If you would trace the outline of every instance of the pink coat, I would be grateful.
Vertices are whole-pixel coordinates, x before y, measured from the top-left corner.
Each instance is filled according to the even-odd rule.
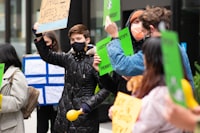
[[[165,97],[168,93],[168,90],[166,86],[159,86],[155,88],[152,91],[142,99],[142,109],[138,119],[133,128],[133,129],[132,133],[182,133],[183,131],[175,127],[167,121],[165,119],[163,115],[164,114],[165,104]]]

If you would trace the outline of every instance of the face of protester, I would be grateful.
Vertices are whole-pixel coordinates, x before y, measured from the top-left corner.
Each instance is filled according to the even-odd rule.
[[[85,38],[83,34],[72,34],[70,37],[70,44],[71,44],[73,49],[74,49],[75,52],[79,52],[87,50],[86,49],[87,44],[90,42],[90,38]]]
[[[161,35],[162,34],[158,31],[159,30],[152,25],[149,25],[149,30],[147,30],[147,29],[143,27],[143,24],[142,27],[142,31],[145,32],[146,32],[146,36],[153,37],[160,37]]]
[[[131,33],[133,37],[134,37],[136,41],[140,41],[140,40],[144,39],[144,38],[146,34],[145,30],[143,28],[142,23],[138,18],[134,20],[131,24]]]
[[[52,41],[49,37],[45,36],[43,37],[45,42],[46,42],[46,46],[48,46],[52,45]]]

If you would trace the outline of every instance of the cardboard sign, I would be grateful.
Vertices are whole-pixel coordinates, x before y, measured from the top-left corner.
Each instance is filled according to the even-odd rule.
[[[100,76],[110,72],[113,71],[113,68],[111,64],[107,49],[106,47],[107,45],[111,40],[111,38],[109,37],[106,38],[98,42],[97,43],[96,45],[97,49],[97,53],[100,57],[101,59],[101,63],[99,65],[99,72]],[[119,31],[119,37],[122,49],[123,49],[125,55],[128,56],[132,55],[134,53],[133,50],[131,38],[130,33],[128,28],[125,28]]]
[[[1,88],[2,82],[4,73],[4,69],[5,65],[4,63],[0,63],[0,90]]]
[[[125,94],[121,92],[118,92],[117,96],[114,103],[112,114],[112,132],[115,133],[131,133],[135,122],[136,122],[137,119],[141,110],[142,102],[140,99],[133,97],[129,95]]]
[[[116,22],[114,21],[119,21],[120,19],[120,11],[121,13],[120,6],[120,0],[104,0],[104,9],[103,14],[104,12],[103,21],[103,25],[105,25],[106,16],[110,16],[111,20],[111,21]]]
[[[181,83],[181,79],[183,79],[183,66],[182,66],[180,50],[178,46],[178,34],[172,31],[165,31],[163,32],[162,33],[162,38],[161,38],[163,58],[164,64],[164,68],[166,80],[166,83],[168,87],[171,98],[172,96],[173,101],[181,105],[186,107],[185,99]]]
[[[68,17],[69,13],[70,3],[71,0],[42,0],[40,11],[39,20],[39,25],[37,31],[37,33],[41,33],[43,32],[55,30],[62,29],[67,27]]]
[[[39,100],[39,104],[42,105],[50,105],[57,104],[62,94],[64,86],[64,68],[54,65],[49,64],[42,60],[39,55],[35,54],[36,55],[27,55],[23,57],[23,70],[24,74],[26,77],[27,81],[30,86],[34,86],[36,88],[40,91]]]

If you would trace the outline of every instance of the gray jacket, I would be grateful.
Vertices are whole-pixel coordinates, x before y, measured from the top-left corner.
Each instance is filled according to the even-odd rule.
[[[0,92],[3,95],[2,102],[0,110],[0,133],[23,133],[25,132],[24,127],[24,119],[21,110],[22,106],[23,107],[27,100],[28,96],[28,86],[25,77],[19,68],[17,68],[13,66],[12,66],[8,68],[8,69],[4,74],[3,78],[2,85]],[[9,92],[9,82],[11,77],[14,72],[15,72],[12,83],[12,86]]]

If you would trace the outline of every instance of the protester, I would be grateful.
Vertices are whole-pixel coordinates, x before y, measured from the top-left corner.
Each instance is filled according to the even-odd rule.
[[[163,65],[161,46],[161,39],[158,37],[151,37],[144,42],[142,50],[143,50],[144,58],[145,70],[143,74],[143,77],[141,81],[141,84],[137,87],[140,87],[135,91],[134,96],[142,99],[142,105],[140,113],[133,127],[133,133],[154,133],[158,132],[173,133],[180,133],[184,132],[180,129],[179,129],[174,126],[164,118],[163,114],[163,110],[165,106],[165,101],[164,96],[168,93],[168,89],[165,82],[164,68]]]
[[[67,53],[58,53],[50,51],[45,42],[42,36],[36,34],[35,43],[40,55],[42,59],[51,64],[58,65],[65,68],[65,86],[63,91],[62,96],[59,102],[57,115],[54,126],[56,133],[67,133],[71,132],[92,133],[99,133],[99,123],[96,110],[93,110],[109,95],[109,91],[104,89],[100,89],[98,93],[94,94],[97,83],[102,88],[99,82],[99,77],[97,73],[92,66],[93,56],[94,53],[89,55],[86,53],[91,53],[92,48],[88,49],[88,45],[90,41],[90,35],[89,31],[86,26],[81,24],[77,24],[70,28],[68,35],[70,39],[70,43],[74,51]],[[85,114],[80,115],[77,120],[73,121],[72,122],[66,119],[66,112],[72,109],[78,110],[81,109]],[[35,24],[34,28],[37,29],[37,27]]]
[[[133,45],[134,53],[138,55],[139,55],[137,60],[140,61],[142,61],[142,55],[141,48],[144,41],[144,34],[141,32],[137,33],[137,31],[141,31],[142,29],[140,20],[138,19],[139,17],[144,11],[140,9],[140,10],[133,11],[130,15],[128,21],[127,19],[126,27],[128,27],[131,35],[132,47]],[[123,77],[115,72],[114,70],[112,73],[113,74],[106,74],[102,76],[101,77],[100,79],[105,88],[109,90],[115,94],[116,95],[118,91],[125,92],[123,93],[131,94],[131,92],[126,90],[127,77]],[[99,71],[98,65],[101,61],[101,59],[96,53],[94,57],[93,67],[98,71]],[[141,68],[141,72],[138,74],[142,74],[144,67],[143,69],[143,65],[140,66],[142,67],[138,66]],[[113,51],[116,52],[118,53],[118,51]],[[140,63],[143,64],[143,62]]]
[[[147,6],[145,12],[141,15],[139,19],[141,20],[143,25],[144,29],[150,31],[150,36],[161,36],[161,33],[159,27],[160,22],[164,22],[165,28],[166,29],[170,30],[171,16],[172,12],[169,10],[163,7],[151,7]],[[179,45],[178,45],[180,50],[182,59],[183,61],[183,65],[187,75],[187,77],[193,89],[194,89],[194,85],[193,76],[191,70],[190,63],[187,54],[184,49]]]
[[[37,106],[37,133],[47,133],[49,129],[49,124],[50,126],[50,129],[51,133],[54,133],[54,124],[57,113],[57,105],[44,105],[42,106]],[[58,44],[58,40],[56,36],[56,33],[53,31],[49,31],[44,33],[43,32],[43,36],[45,43],[46,41],[46,47],[47,45],[50,49],[51,50],[57,52],[61,52],[60,45]],[[50,120],[50,125],[49,122]]]
[[[107,25],[106,23],[105,28],[106,32],[114,39],[108,44],[107,49],[111,62],[112,66],[114,67],[115,71],[121,75],[128,76],[134,76],[140,74],[144,70],[143,63],[142,54],[135,54],[131,56],[125,56],[122,49],[120,45],[120,42],[118,38],[118,29],[116,24],[112,22],[111,22],[109,18],[107,18]],[[143,13],[139,18],[140,21],[143,28],[143,33],[145,33],[147,37],[148,36],[161,36],[160,32],[159,27],[160,22],[164,22],[165,26],[166,29],[170,29],[171,17],[171,11],[163,7],[155,7],[149,8],[151,7],[147,6]],[[186,52],[179,46],[181,51],[181,55],[183,59],[183,64],[185,68],[187,76],[193,89],[194,87],[194,83],[189,60]]]
[[[21,109],[26,104],[28,97],[28,85],[24,75],[22,71],[21,72],[22,64],[18,56],[14,47],[10,44],[6,43],[2,43],[1,45],[0,43],[0,63],[5,63],[3,79],[0,91],[0,132],[3,133],[25,133],[24,122],[24,118]]]

